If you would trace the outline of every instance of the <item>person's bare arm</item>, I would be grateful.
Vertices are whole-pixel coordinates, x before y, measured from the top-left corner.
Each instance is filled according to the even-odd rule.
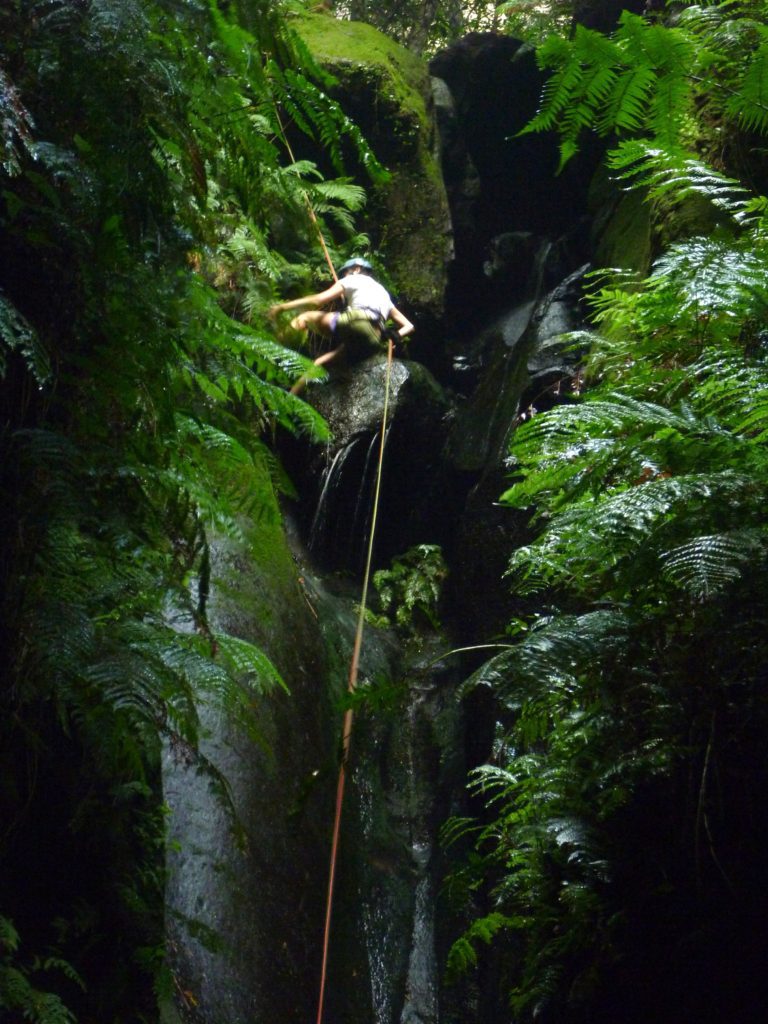
[[[400,310],[393,306],[390,311],[390,319],[394,321],[399,327],[398,333],[401,339],[414,332],[415,328],[413,324]]]
[[[337,281],[327,289],[321,292],[280,303],[273,305],[269,310],[269,315],[274,316],[280,312],[303,307],[321,307],[342,296],[344,291],[341,282]]]

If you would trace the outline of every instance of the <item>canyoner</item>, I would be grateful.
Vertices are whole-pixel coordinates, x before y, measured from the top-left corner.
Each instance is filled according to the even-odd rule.
[[[394,304],[387,290],[371,276],[372,266],[367,260],[356,256],[343,264],[339,271],[340,276],[332,286],[320,292],[273,305],[268,312],[271,318],[282,312],[305,307],[322,307],[301,312],[291,320],[291,328],[302,331],[313,331],[332,341],[333,347],[313,360],[316,367],[325,366],[342,358],[353,363],[386,348],[387,341],[401,341],[414,332],[414,325]],[[322,308],[343,300],[343,311],[327,311]],[[303,376],[292,388],[292,393],[299,393],[307,382]],[[390,319],[397,325],[388,336],[387,324]]]

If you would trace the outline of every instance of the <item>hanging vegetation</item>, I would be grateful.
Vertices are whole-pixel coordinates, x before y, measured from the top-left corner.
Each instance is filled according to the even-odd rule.
[[[279,285],[308,278],[318,262],[306,196],[341,241],[353,238],[353,214],[364,201],[362,190],[342,179],[325,182],[310,161],[291,162],[282,133],[288,129],[319,137],[340,168],[339,140],[347,136],[373,175],[381,170],[356,129],[322,90],[326,79],[286,25],[282,3],[165,0],[17,0],[0,10],[0,389],[2,393],[3,674],[0,731],[0,1002],[4,1012],[33,1021],[136,1020],[152,1015],[157,988],[172,982],[162,969],[163,816],[158,787],[159,747],[167,743],[195,761],[227,803],[227,784],[197,750],[201,701],[221,705],[243,729],[258,733],[251,696],[282,683],[278,672],[261,651],[239,638],[211,633],[206,614],[210,536],[238,532],[242,518],[276,515],[274,492],[287,483],[265,440],[276,427],[325,437],[324,421],[286,389],[312,362],[275,342],[260,315]]]
[[[608,162],[629,189],[640,189],[654,209],[660,238],[673,237],[644,280],[610,269],[592,277],[593,331],[573,338],[588,349],[586,393],[526,422],[516,432],[509,459],[511,485],[501,500],[514,507],[535,509],[536,540],[512,554],[508,580],[520,595],[536,594],[541,613],[510,627],[514,647],[489,661],[467,685],[492,688],[505,723],[492,762],[476,771],[473,785],[486,801],[486,817],[451,821],[445,837],[471,843],[475,853],[453,882],[467,893],[486,892],[487,910],[452,948],[450,971],[495,970],[515,1021],[747,1021],[765,993],[758,963],[766,938],[761,829],[768,802],[764,737],[768,722],[765,691],[768,542],[764,511],[768,490],[765,320],[768,272],[764,197],[750,191],[740,175],[745,165],[711,167],[705,158],[740,153],[739,133],[767,127],[762,90],[765,27],[763,4],[683,9],[672,28],[627,14],[611,38],[580,28],[572,39],[553,38],[539,51],[542,65],[554,70],[532,129],[560,130],[564,162],[591,126],[617,140]],[[709,233],[685,237],[675,217],[694,198],[705,210]]]

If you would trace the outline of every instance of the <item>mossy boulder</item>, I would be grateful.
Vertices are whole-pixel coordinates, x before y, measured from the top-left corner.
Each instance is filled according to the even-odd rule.
[[[620,189],[604,167],[595,174],[590,190],[589,206],[592,217],[593,265],[600,267],[613,267],[634,271],[640,275],[648,274],[652,257],[652,229],[651,210],[642,193],[635,191],[628,192]]]
[[[361,22],[341,21],[325,13],[304,13],[291,22],[317,61],[334,77],[335,83],[329,91],[352,120],[359,126],[380,161],[389,169],[391,178],[383,184],[370,185],[366,227],[374,247],[383,253],[399,305],[438,316],[442,313],[448,262],[452,255],[452,234],[448,203],[437,156],[436,128],[429,73],[424,62],[371,26]]]
[[[321,934],[323,906],[318,867],[328,856],[328,825],[333,813],[333,774],[337,716],[326,650],[301,572],[289,547],[277,502],[266,483],[257,521],[242,521],[240,536],[219,537],[211,544],[208,620],[213,629],[256,644],[269,656],[291,693],[275,688],[264,693],[251,673],[241,680],[252,712],[255,734],[247,734],[217,707],[200,702],[201,761],[173,731],[163,755],[163,795],[168,807],[168,851],[166,896],[169,963],[175,977],[181,1020],[198,1024],[231,1024],[235,1021],[308,1020],[316,997],[315,978],[319,969],[316,935]],[[179,621],[176,628],[195,630],[195,621]],[[169,1024],[175,1019],[168,1006],[164,1017]],[[230,805],[240,826],[235,830]]]

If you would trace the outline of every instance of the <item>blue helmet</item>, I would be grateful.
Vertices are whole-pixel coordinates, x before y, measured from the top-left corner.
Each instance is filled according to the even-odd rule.
[[[356,257],[349,260],[342,265],[339,270],[340,277],[342,276],[348,271],[356,267],[358,267],[367,272],[371,271],[373,269],[371,264],[363,258]]]

